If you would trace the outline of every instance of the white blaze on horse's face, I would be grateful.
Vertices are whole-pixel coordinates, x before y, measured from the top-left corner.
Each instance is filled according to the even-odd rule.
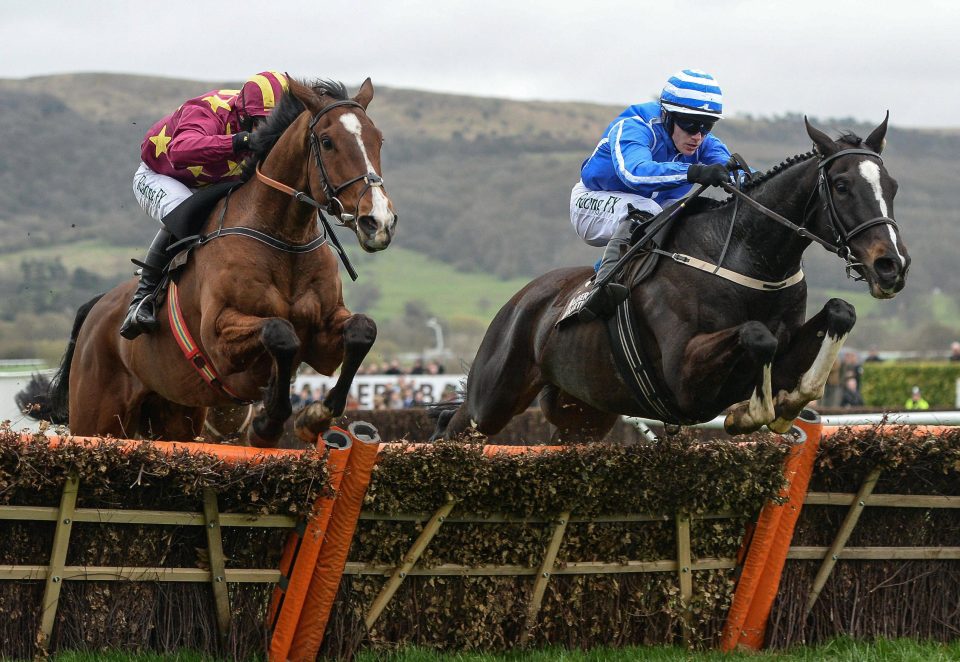
[[[362,215],[371,217],[376,222],[376,228],[372,235],[367,234],[358,224],[356,231],[362,247],[367,250],[372,251],[382,250],[390,244],[395,217],[390,208],[389,200],[380,187],[371,187],[369,191],[372,199],[372,209],[367,213]],[[358,117],[352,111],[340,115],[339,120],[348,132],[354,136],[363,156],[368,172],[380,175],[375,170],[362,139],[362,125]]]
[[[879,165],[874,160],[864,160],[860,162],[858,169],[860,174],[867,182],[870,186],[878,203],[880,212],[880,216],[885,217],[889,216],[887,203],[883,195]],[[905,260],[897,245],[897,238],[892,226],[885,225],[888,232],[895,251],[900,262],[901,268],[905,265]]]

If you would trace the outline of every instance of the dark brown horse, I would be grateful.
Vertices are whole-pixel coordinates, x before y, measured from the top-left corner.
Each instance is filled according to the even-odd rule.
[[[146,436],[165,439],[191,439],[201,433],[207,408],[244,400],[263,400],[263,408],[252,422],[251,443],[273,445],[291,414],[288,383],[301,360],[328,376],[343,363],[338,381],[325,400],[301,411],[296,423],[299,436],[312,441],[344,408],[350,383],[377,335],[373,320],[345,309],[335,253],[324,242],[324,231],[317,221],[317,208],[325,209],[354,231],[364,251],[384,250],[391,242],[397,218],[379,177],[382,136],[365,112],[375,92],[368,78],[351,100],[341,84],[326,82],[311,87],[294,81],[264,126],[253,135],[254,157],[246,169],[248,180],[213,210],[202,233],[212,238],[196,248],[175,278],[184,329],[202,354],[207,369],[217,375],[210,385],[183,353],[169,327],[167,306],[160,311],[161,330],[128,342],[117,333],[136,282],[128,281],[80,309],[63,363],[50,392],[57,418],[68,421],[71,432],[80,435]]]
[[[557,430],[554,441],[602,439],[622,413],[683,424],[705,421],[730,408],[724,425],[730,434],[751,432],[765,425],[777,432],[785,432],[806,403],[821,396],[828,373],[856,318],[853,306],[840,299],[830,299],[821,311],[805,322],[806,284],[802,277],[801,257],[813,238],[836,249],[867,284],[874,298],[891,298],[903,288],[910,260],[892,215],[896,185],[879,158],[888,124],[886,120],[864,140],[849,134],[836,141],[807,124],[816,151],[788,159],[744,188],[751,198],[780,215],[781,223],[736,198],[720,203],[703,199],[691,202],[664,246],[667,255],[691,256],[686,264],[663,256],[651,277],[631,289],[630,300],[641,346],[651,367],[649,376],[663,401],[672,405],[665,415],[643,403],[617,370],[604,320],[557,326],[569,298],[593,274],[589,268],[563,268],[539,277],[515,295],[497,314],[486,334],[469,373],[464,401],[457,410],[440,413],[436,436],[455,436],[473,425],[483,434],[494,434],[540,395],[540,405]],[[722,260],[722,266],[734,281],[711,273]],[[710,264],[703,270],[689,266],[697,260]]]

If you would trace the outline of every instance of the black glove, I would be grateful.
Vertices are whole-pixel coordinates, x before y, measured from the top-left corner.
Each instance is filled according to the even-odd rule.
[[[234,153],[240,153],[251,149],[249,141],[251,134],[246,131],[242,131],[233,135],[232,141],[232,145]]]
[[[729,171],[724,165],[718,164],[707,165],[697,164],[693,164],[689,166],[687,173],[687,180],[692,183],[698,183],[713,186],[718,186],[724,183],[730,183]]]

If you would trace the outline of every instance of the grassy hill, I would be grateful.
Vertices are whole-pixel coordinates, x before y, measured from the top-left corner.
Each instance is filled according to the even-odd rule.
[[[619,108],[585,103],[525,102],[378,88],[369,113],[386,137],[383,154],[385,184],[397,206],[401,221],[394,246],[382,255],[364,256],[350,239],[344,243],[361,268],[361,283],[346,286],[348,303],[369,310],[382,325],[410,326],[411,318],[433,314],[452,327],[473,328],[489,319],[513,290],[534,275],[562,265],[592,263],[599,252],[582,244],[569,226],[567,203],[581,163]],[[63,338],[73,310],[95,286],[104,286],[131,273],[130,257],[139,256],[156,227],[135,204],[130,188],[142,137],[149,125],[189,97],[214,88],[238,86],[238,81],[191,81],[123,75],[83,74],[0,81],[0,274],[0,357],[31,351],[30,343],[9,340],[40,324],[17,316],[38,315]],[[894,117],[883,159],[900,184],[896,213],[914,261],[907,289],[892,303],[864,299],[861,286],[845,280],[839,261],[814,247],[808,252],[806,270],[815,291],[835,290],[858,304],[861,319],[850,342],[862,346],[876,342],[892,349],[942,346],[943,339],[960,334],[956,311],[960,280],[954,251],[960,240],[960,197],[953,158],[960,152],[960,134],[955,131],[919,131],[898,128]],[[773,118],[730,118],[718,125],[717,134],[756,167],[768,167],[788,156],[810,149],[800,116]],[[863,135],[873,127],[850,119],[814,121],[828,131],[851,129]],[[412,337],[397,344],[421,342]]]

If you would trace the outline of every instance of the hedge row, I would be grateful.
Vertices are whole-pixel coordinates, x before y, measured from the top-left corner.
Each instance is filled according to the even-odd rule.
[[[864,369],[861,386],[862,394],[866,405],[900,410],[910,397],[912,386],[920,386],[924,398],[932,408],[952,408],[956,406],[957,390],[957,381],[960,377],[960,362],[918,363],[869,362],[864,364]]]
[[[692,520],[693,558],[734,557],[746,524],[783,485],[782,464],[788,447],[780,436],[759,434],[736,440],[708,440],[686,432],[661,442],[573,447],[549,454],[485,457],[479,439],[414,448],[398,446],[383,454],[367,494],[365,510],[385,514],[433,512],[452,496],[458,503],[451,516],[500,514],[548,519],[568,510],[575,516],[737,512],[737,519]],[[201,510],[203,487],[219,489],[221,511],[304,514],[327,485],[322,457],[312,454],[232,467],[204,455],[165,456],[147,445],[129,453],[107,440],[88,450],[48,447],[42,438],[25,444],[11,431],[0,430],[0,504],[56,506],[65,476],[78,471],[81,483],[79,506]],[[345,659],[361,648],[390,649],[406,643],[440,648],[494,650],[515,647],[533,586],[532,577],[408,577],[369,633],[362,620],[386,580],[380,576],[345,576],[321,652]],[[773,617],[770,640],[776,645],[836,634],[953,636],[960,581],[955,562],[841,562],[809,622],[800,615],[816,562],[789,562]],[[183,646],[217,654],[215,617],[208,585],[66,582],[53,645],[96,650],[115,648],[169,652]],[[549,582],[532,644],[576,647],[679,642],[684,618],[675,572],[627,575],[555,576]],[[960,431],[922,439],[900,428],[841,434],[823,441],[810,489],[854,493],[873,466],[884,467],[876,492],[960,495]],[[204,534],[200,527],[86,525],[76,525],[67,564],[203,567]],[[551,523],[470,524],[445,522],[421,559],[420,565],[539,565],[551,535]],[[569,525],[556,563],[675,559],[676,539],[673,521],[626,523],[575,522]],[[868,509],[849,544],[960,546],[959,511]],[[0,582],[0,654],[29,657],[39,618],[43,581]],[[693,640],[703,647],[716,643],[735,587],[733,570],[694,572]],[[421,529],[422,523],[362,520],[350,553],[350,562],[398,564]],[[265,646],[264,614],[271,586],[243,585],[229,588],[234,615],[228,655],[246,658]],[[49,555],[52,523],[0,522],[0,564],[44,564]],[[276,567],[286,533],[226,528],[224,544],[230,567]],[[794,544],[828,545],[835,535],[845,508],[804,508]],[[910,605],[909,619],[897,606]]]
[[[73,472],[79,476],[77,508],[132,509],[203,512],[203,490],[216,489],[220,512],[305,515],[328,486],[324,458],[317,453],[269,458],[260,463],[227,464],[213,455],[181,451],[168,456],[147,443],[128,450],[115,440],[102,440],[90,446],[65,444],[52,448],[40,434],[25,443],[8,427],[0,427],[0,505],[58,507],[66,477]],[[209,585],[135,582],[67,582],[63,584],[52,640],[52,649],[92,650],[117,649],[171,653],[187,648],[216,653],[219,647],[212,594]],[[206,535],[203,526],[110,525],[77,522],[72,527],[66,565],[208,568]],[[30,659],[39,627],[44,581],[0,581],[0,658]],[[226,653],[241,660],[263,652],[266,636],[263,613],[273,587],[240,583],[229,588],[234,617]],[[221,533],[228,568],[278,568],[286,530],[226,526]],[[55,523],[0,520],[0,565],[47,565],[50,555]]]

